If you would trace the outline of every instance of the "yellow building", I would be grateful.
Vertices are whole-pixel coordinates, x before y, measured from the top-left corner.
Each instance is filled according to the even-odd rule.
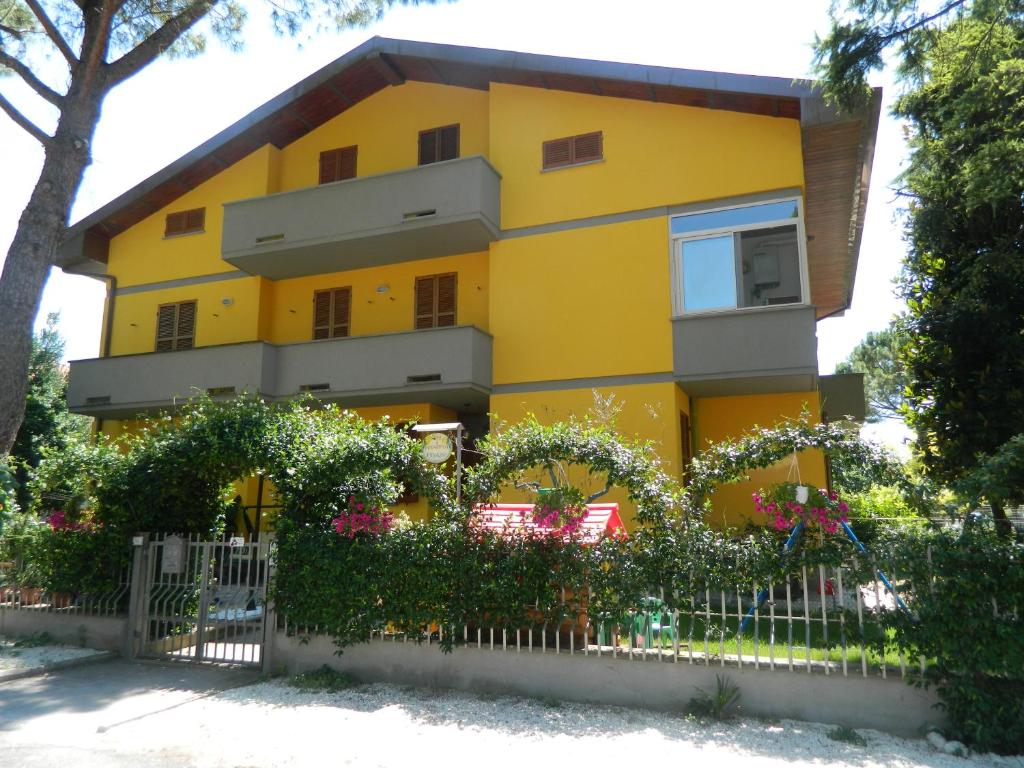
[[[817,375],[815,322],[843,312],[850,304],[880,104],[880,91],[861,114],[837,114],[810,84],[788,80],[571,59],[375,38],[299,83],[71,228],[61,257],[64,270],[104,278],[109,288],[100,358],[71,363],[69,401],[73,410],[100,418],[102,431],[116,434],[138,419],[202,391],[218,398],[249,390],[277,400],[305,393],[392,420],[461,421],[477,436],[496,418],[514,422],[530,411],[545,421],[587,412],[599,397],[616,396],[618,431],[655,442],[669,473],[679,474],[686,457],[709,442],[807,410],[816,418],[863,408],[842,399],[842,383]],[[736,525],[751,516],[750,487],[738,486],[716,494],[716,514]],[[808,482],[825,483],[821,457],[804,457],[800,472]]]

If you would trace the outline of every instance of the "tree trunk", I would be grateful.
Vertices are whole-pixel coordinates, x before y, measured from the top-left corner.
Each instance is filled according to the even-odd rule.
[[[78,89],[73,78],[55,135],[45,147],[44,163],[39,178],[28,203],[21,216],[0,277],[0,421],[0,457],[9,454],[24,415],[32,330],[49,270],[55,262],[67,228],[71,208],[86,168],[91,160],[91,144],[105,89],[93,79],[86,88]]]
[[[1001,502],[990,502],[991,507],[996,530],[999,535],[1004,538],[1008,538],[1012,536],[1013,532],[1013,526],[1006,513],[1005,505]]]

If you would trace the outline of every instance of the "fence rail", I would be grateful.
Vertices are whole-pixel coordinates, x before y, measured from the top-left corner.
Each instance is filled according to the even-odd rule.
[[[914,667],[924,670],[925,659],[909,660],[888,645],[884,618],[903,607],[878,576],[857,580],[849,567],[805,567],[782,582],[754,585],[744,590],[705,590],[681,599],[670,599],[663,590],[652,590],[641,609],[628,611],[616,617],[588,615],[584,601],[562,591],[560,616],[526,626],[499,626],[482,621],[454,628],[441,626],[441,621],[406,632],[387,624],[370,633],[369,642],[416,642],[436,645],[447,639],[456,645],[506,652],[577,654],[638,662],[687,664],[843,676],[907,677]],[[320,627],[299,625],[280,615],[277,627],[290,635],[324,635]],[[902,588],[897,574],[887,573],[897,592]],[[768,598],[759,605],[758,594],[766,589]]]
[[[121,616],[127,614],[131,581],[131,567],[125,567],[119,574],[112,589],[102,593],[88,594],[53,592],[34,586],[0,585],[0,610],[13,610],[58,613],[72,615],[107,616]]]

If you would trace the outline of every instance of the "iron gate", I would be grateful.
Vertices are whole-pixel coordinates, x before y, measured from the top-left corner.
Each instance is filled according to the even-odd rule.
[[[238,537],[221,541],[202,541],[192,537],[165,535],[152,539],[148,544],[145,587],[142,602],[143,612],[141,656],[199,662],[211,662],[253,666],[261,666],[265,627],[269,540],[247,541]]]

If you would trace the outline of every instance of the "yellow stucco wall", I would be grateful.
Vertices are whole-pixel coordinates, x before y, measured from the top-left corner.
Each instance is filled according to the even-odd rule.
[[[771,117],[492,83],[490,92],[490,159],[502,175],[502,227],[509,228],[786,188],[803,186],[800,121]],[[590,165],[541,171],[541,146],[544,141],[594,131],[603,131],[604,160]]]
[[[400,86],[390,87],[361,102],[281,150],[278,192],[317,185],[320,152],[330,149],[357,145],[357,176],[361,177],[417,166],[419,131],[457,123],[460,127],[460,157],[488,154],[488,94],[484,91],[416,82],[407,82]]]
[[[671,310],[667,224],[664,217],[499,241],[492,246],[490,330],[494,337],[494,378],[495,384],[670,371],[672,367]]]
[[[817,423],[821,411],[818,392],[795,393],[695,399],[693,426],[695,453],[707,445],[729,437],[737,437],[755,426],[770,427],[786,418],[799,418],[804,410],[809,413],[812,423]],[[708,521],[713,525],[741,527],[749,521],[763,524],[764,518],[754,513],[751,495],[758,489],[774,483],[797,479],[796,469],[791,471],[792,461],[788,459],[767,469],[750,472],[751,481],[722,486],[712,496],[714,511]],[[816,451],[806,451],[798,456],[799,477],[804,483],[823,488],[827,481],[822,453]]]
[[[122,288],[141,284],[235,271],[233,267],[221,259],[221,240],[224,202],[263,195],[271,191],[268,184],[272,147],[264,146],[113,238],[110,243],[107,271],[118,278],[118,286]],[[164,238],[167,213],[206,207],[204,232]]]
[[[414,329],[414,289],[416,277],[451,272],[457,272],[457,324],[474,325],[486,330],[488,326],[489,279],[487,253],[478,253],[424,260],[274,282],[267,281],[267,340],[277,343],[289,343],[312,339],[313,294],[315,290],[350,286],[352,290],[351,331],[352,336],[409,331]],[[386,293],[377,293],[377,286],[388,286]]]

